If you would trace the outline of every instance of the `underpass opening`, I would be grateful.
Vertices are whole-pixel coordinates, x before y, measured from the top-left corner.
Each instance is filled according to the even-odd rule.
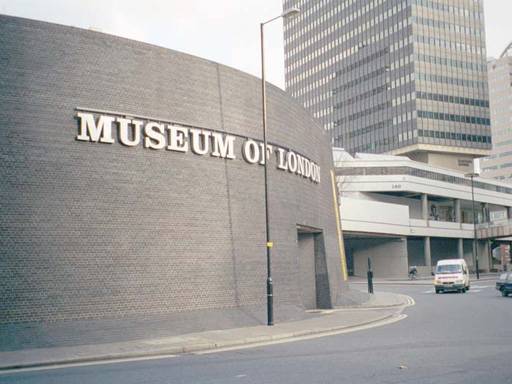
[[[366,277],[368,266],[368,259],[371,259],[374,277],[395,277],[393,278],[407,277],[408,270],[407,249],[407,239],[404,237],[369,235],[356,233],[350,234],[344,233],[345,239],[345,250],[347,255],[349,255],[349,261],[352,266],[354,276],[362,277]]]
[[[409,267],[413,266],[420,267],[427,267],[425,259],[425,237],[407,237],[407,247],[408,263]]]
[[[458,259],[458,248],[457,239],[449,238],[441,238],[431,237],[431,255],[432,265],[435,266],[439,260],[446,259]]]

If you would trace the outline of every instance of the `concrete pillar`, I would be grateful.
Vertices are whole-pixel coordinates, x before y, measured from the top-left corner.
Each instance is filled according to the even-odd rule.
[[[483,203],[481,204],[482,218],[482,223],[486,223],[490,222],[489,206],[488,203]]]
[[[455,199],[454,202],[455,220],[455,222],[460,223],[461,223],[462,219],[461,210],[461,203],[460,199]]]
[[[507,207],[507,217],[510,221],[512,218],[512,207]]]
[[[428,196],[427,194],[423,194],[421,195],[422,211],[422,219],[424,220],[428,220],[429,216],[428,205]]]
[[[424,240],[424,251],[425,265],[431,269],[432,266],[431,255],[430,237],[425,237]]]
[[[490,269],[489,264],[489,252],[488,241],[484,240],[484,241],[480,240],[477,242],[478,250],[479,270],[484,273],[488,273]]]
[[[487,254],[488,258],[488,266],[489,272],[491,271],[493,267],[492,254],[492,247],[491,240],[487,240],[487,244],[488,252]]]
[[[457,246],[458,253],[458,257],[459,259],[463,259],[464,257],[463,239],[461,238],[459,238],[458,241],[458,248]]]
[[[506,260],[505,261],[506,263],[504,264],[507,270],[509,270],[507,264],[512,264],[512,242],[509,242],[508,256]]]

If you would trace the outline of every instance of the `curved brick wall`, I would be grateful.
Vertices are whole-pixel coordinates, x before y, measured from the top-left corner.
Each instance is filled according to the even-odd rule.
[[[0,322],[93,318],[99,319],[130,315],[148,315],[200,309],[224,309],[264,305],[266,271],[263,192],[263,167],[244,160],[239,147],[245,137],[261,140],[260,80],[228,67],[163,48],[90,31],[0,15],[0,160],[0,233]],[[332,160],[329,142],[321,127],[280,89],[268,87],[268,118],[269,142],[301,154],[321,166],[320,184],[277,169],[275,155],[269,164],[271,229],[274,242],[273,273],[277,308],[288,305],[302,307],[302,279],[297,224],[323,230],[316,247],[315,271],[318,306],[336,304],[343,286],[336,240],[330,174]],[[132,147],[115,144],[77,141],[79,130],[76,107],[122,112],[130,116],[148,116],[237,135],[235,147],[236,160],[144,148],[142,144]]]

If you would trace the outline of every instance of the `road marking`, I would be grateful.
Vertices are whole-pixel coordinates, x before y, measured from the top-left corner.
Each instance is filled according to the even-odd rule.
[[[146,356],[130,358],[125,358],[115,359],[100,361],[101,360],[96,361],[77,363],[71,363],[57,364],[49,366],[36,367],[13,369],[4,370],[0,370],[0,375],[12,373],[18,373],[36,371],[54,370],[59,369],[79,367],[98,365],[103,365],[139,361],[152,360],[165,359],[177,357],[177,355],[169,354],[168,355]]]
[[[481,291],[480,289],[475,289],[477,290],[474,289],[472,289],[467,292],[472,293],[482,292]]]
[[[331,331],[308,335],[292,337],[287,337],[282,339],[244,345],[194,352],[189,354],[196,355],[210,354],[220,352],[252,348],[262,346],[286,343],[289,342],[306,340],[335,335],[348,333],[375,328],[381,326],[392,324],[408,317],[406,314],[395,314],[383,319],[368,324]],[[173,358],[179,356],[174,354],[169,354],[165,355],[144,356],[129,358],[110,359],[109,360],[58,364],[47,366],[25,368],[0,370],[0,375],[12,373],[21,373],[25,372],[53,370],[68,368],[121,363],[128,362],[153,360]],[[415,305],[415,301],[412,297],[405,295],[401,295],[406,297],[406,304],[402,305],[401,310],[409,306]],[[382,307],[382,309],[391,309],[388,307]]]
[[[389,325],[402,320],[408,317],[405,313],[398,315],[394,315],[389,318],[374,322],[374,323],[343,329],[325,332],[322,333],[309,335],[292,337],[283,339],[270,341],[230,347],[194,352],[193,355],[203,355],[245,349],[291,342],[308,340],[323,337],[336,335],[355,332],[361,330],[365,330],[385,325]]]
[[[487,288],[491,288],[491,286],[483,286],[477,285],[473,285],[470,287],[475,288],[483,289]]]
[[[433,290],[428,290],[423,292],[423,293],[427,294],[436,292]]]

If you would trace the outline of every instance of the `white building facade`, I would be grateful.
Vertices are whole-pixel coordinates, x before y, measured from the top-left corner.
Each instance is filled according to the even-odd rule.
[[[433,166],[401,156],[366,154],[357,154],[353,157],[342,149],[334,149],[336,177],[340,194],[341,221],[344,234],[349,273],[358,276],[366,275],[368,258],[372,259],[373,270],[376,277],[406,277],[410,266],[416,266],[422,275],[429,275],[438,260],[449,258],[465,258],[471,270],[475,270],[476,259],[473,250],[475,227],[473,223],[473,205],[471,179],[458,171]],[[480,271],[485,272],[500,268],[500,260],[492,256],[493,238],[485,237],[486,228],[493,227],[506,228],[512,215],[512,186],[495,180],[474,177],[474,202],[477,227],[477,253]],[[509,234],[501,231],[501,235]]]
[[[493,148],[490,156],[484,161],[482,166],[485,176],[495,178],[501,180],[512,181],[512,41],[498,59],[491,60],[488,64],[489,91]]]

